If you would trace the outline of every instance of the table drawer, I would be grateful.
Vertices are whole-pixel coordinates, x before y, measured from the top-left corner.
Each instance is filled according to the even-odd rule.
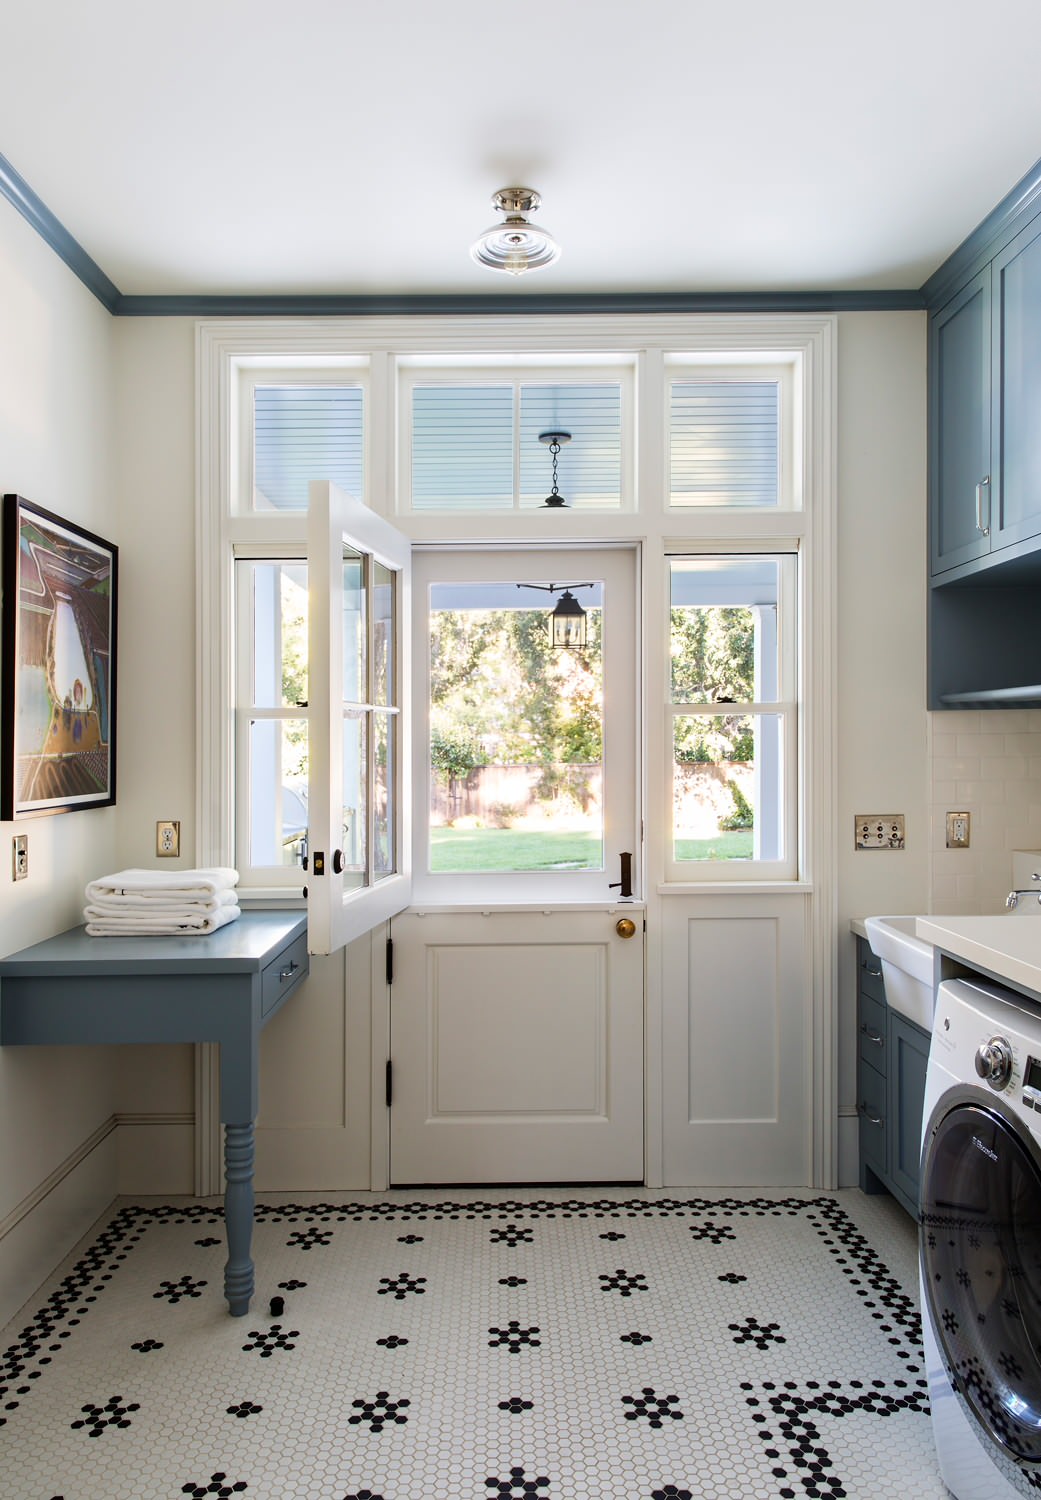
[[[884,1001],[885,993],[881,962],[863,941],[859,946],[858,957],[858,985],[860,992],[880,1001]]]
[[[886,1169],[886,1078],[861,1062],[858,1069],[858,1111],[862,1159],[879,1174],[884,1174]]]
[[[284,949],[262,972],[261,1016],[266,1016],[307,976],[309,964],[306,931]]]
[[[887,1015],[885,1005],[862,991],[858,998],[858,1047],[860,1059],[882,1073],[886,1073],[886,1037]]]

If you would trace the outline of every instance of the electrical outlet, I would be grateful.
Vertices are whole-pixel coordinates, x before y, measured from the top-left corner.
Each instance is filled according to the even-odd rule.
[[[857,814],[855,818],[855,850],[877,849],[903,849],[905,845],[905,819],[903,814]]]
[[[179,857],[180,851],[180,821],[157,821],[156,826],[156,857]]]
[[[969,812],[947,812],[946,817],[946,847],[950,849],[961,849],[970,847],[970,826],[971,820]]]
[[[27,835],[17,835],[12,837],[12,880],[17,881],[27,878],[28,872],[28,860]]]

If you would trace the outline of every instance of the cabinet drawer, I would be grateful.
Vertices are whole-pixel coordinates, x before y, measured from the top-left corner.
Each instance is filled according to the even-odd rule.
[[[261,1016],[266,1016],[307,976],[308,968],[307,938],[304,932],[278,955],[262,972]]]
[[[865,943],[861,943],[858,948],[858,986],[860,993],[884,1003],[885,993],[881,962]]]
[[[887,1016],[886,1005],[862,991],[858,997],[858,1049],[860,1058],[871,1067],[884,1074],[886,1070],[886,1036]]]
[[[873,1068],[861,1062],[858,1068],[858,1108],[862,1160],[881,1176],[886,1173],[886,1078]]]

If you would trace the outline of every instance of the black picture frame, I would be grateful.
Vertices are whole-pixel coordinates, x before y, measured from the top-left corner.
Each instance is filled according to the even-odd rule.
[[[97,535],[14,494],[4,494],[2,518],[2,610],[0,614],[0,819],[7,821],[114,805],[116,798],[116,666],[118,547]]]

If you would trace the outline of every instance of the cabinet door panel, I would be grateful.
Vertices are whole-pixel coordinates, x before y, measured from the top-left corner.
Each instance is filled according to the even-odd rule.
[[[1001,547],[1041,534],[1041,423],[1037,420],[1041,395],[1041,230],[1036,223],[1019,235],[994,262],[994,325],[995,329],[994,432],[1000,445],[1000,491],[996,491],[993,546]]]
[[[990,270],[988,266],[932,320],[930,331],[930,412],[931,442],[930,499],[932,516],[931,539],[931,564],[934,575],[979,557],[990,551],[989,518],[992,485],[990,427],[991,423]],[[980,514],[978,518],[977,489],[980,484]]]
[[[916,1211],[918,1203],[922,1124],[926,1074],[930,1038],[927,1033],[890,1009],[887,1086],[888,1090],[888,1138],[890,1179],[893,1185],[902,1191]]]

